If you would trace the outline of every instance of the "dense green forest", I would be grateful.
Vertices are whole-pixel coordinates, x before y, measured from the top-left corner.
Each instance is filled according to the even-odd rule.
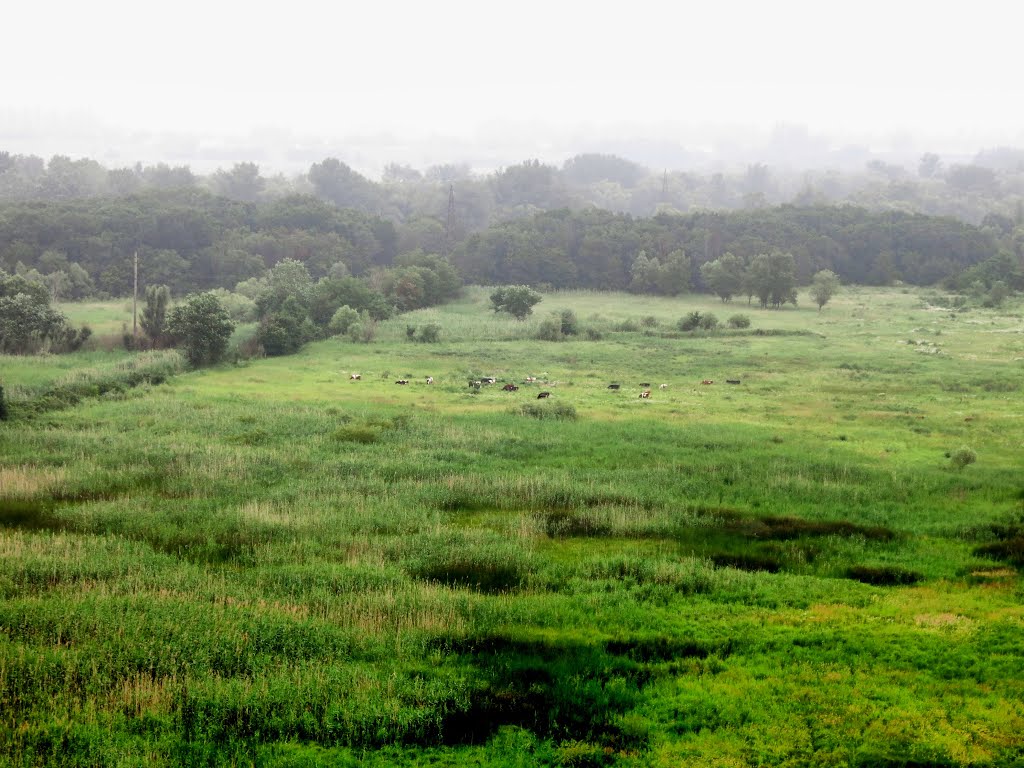
[[[960,185],[957,168],[943,173],[943,185],[986,199],[993,209],[976,224],[949,216],[933,216],[872,201],[874,205],[831,204],[816,196],[766,208],[772,174],[764,167],[750,168],[737,188],[761,189],[740,206],[711,194],[673,200],[671,190],[687,186],[664,173],[659,195],[641,206],[611,204],[597,193],[615,188],[640,195],[653,177],[641,166],[610,155],[578,155],[559,169],[532,160],[483,177],[460,165],[439,166],[422,173],[406,166],[390,165],[381,183],[369,181],[335,158],[313,164],[304,177],[266,179],[252,162],[199,178],[186,167],[155,166],[108,170],[93,161],[55,157],[49,161],[0,153],[0,320],[6,329],[1,344],[8,353],[78,348],[89,336],[51,312],[48,302],[131,295],[137,258],[139,283],[149,314],[162,319],[171,303],[197,291],[217,290],[220,305],[234,322],[260,321],[252,351],[288,355],[307,341],[340,333],[369,342],[379,320],[453,299],[463,284],[523,285],[546,289],[582,288],[674,296],[695,290],[776,307],[798,300],[796,287],[824,279],[823,304],[839,284],[943,284],[993,306],[1024,286],[1024,229],[1012,171],[977,173],[976,183]],[[159,321],[143,328],[150,347],[180,342]],[[923,162],[920,176],[934,182],[940,170]],[[998,213],[1013,202],[1014,215]]]
[[[596,210],[560,209],[494,225],[451,245],[451,260],[467,283],[524,283],[565,287],[675,293],[692,288],[707,289],[700,266],[730,253],[745,261],[777,249],[794,255],[797,283],[806,284],[817,270],[831,269],[845,282],[884,285],[898,280],[924,285],[955,277],[969,267],[988,261],[1000,263],[998,278],[1020,287],[1020,243],[1015,229],[996,220],[981,228],[951,219],[895,212],[873,212],[853,206],[782,207],[748,211],[665,214],[646,219]],[[130,294],[133,254],[139,253],[142,285],[165,284],[176,294],[198,289],[229,288],[261,275],[285,258],[302,262],[314,279],[332,276],[368,276],[376,269],[393,266],[398,256],[420,250],[440,254],[450,247],[444,240],[421,244],[402,235],[401,226],[386,218],[339,207],[304,194],[258,203],[242,203],[198,190],[146,191],[126,197],[8,203],[0,207],[0,267],[9,272],[35,270],[41,279],[62,272],[52,283],[56,298]],[[644,262],[675,263],[677,277],[645,287]]]

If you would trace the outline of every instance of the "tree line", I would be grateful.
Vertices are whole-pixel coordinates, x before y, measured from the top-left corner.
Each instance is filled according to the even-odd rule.
[[[690,290],[713,290],[705,265],[730,256],[747,266],[759,256],[780,252],[790,255],[795,284],[808,284],[815,273],[828,269],[846,283],[884,285],[899,281],[926,286],[951,277],[982,263],[1012,262],[1016,259],[991,232],[953,219],[895,212],[875,212],[849,206],[781,207],[754,211],[708,212],[639,218],[597,210],[548,212],[500,224],[470,237],[454,251],[452,259],[467,282],[486,284],[518,284],[675,294]]]

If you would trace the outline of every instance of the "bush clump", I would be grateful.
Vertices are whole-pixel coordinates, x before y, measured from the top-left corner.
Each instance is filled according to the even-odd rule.
[[[976,452],[968,446],[962,446],[951,452],[949,457],[952,465],[956,470],[961,470],[967,466],[976,462],[977,458]]]
[[[727,322],[730,328],[739,329],[744,329],[749,327],[751,323],[749,316],[742,314],[737,314],[730,317]]]
[[[698,330],[715,330],[719,325],[718,318],[712,313],[702,313],[698,311],[694,311],[687,314],[678,321],[677,326],[680,331],[687,332]]]

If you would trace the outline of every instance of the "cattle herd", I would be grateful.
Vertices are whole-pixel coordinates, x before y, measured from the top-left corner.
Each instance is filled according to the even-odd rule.
[[[469,379],[469,387],[476,392],[484,386],[498,383],[498,377],[481,377],[477,379]],[[642,382],[638,385],[642,390],[639,395],[639,399],[650,399],[652,392],[650,382]],[[550,384],[558,382],[541,382],[537,376],[528,376],[523,379],[523,384],[535,384],[539,383]],[[501,387],[504,392],[516,392],[520,388],[516,383],[508,382]],[[361,381],[362,377],[360,373],[350,373],[349,381]],[[607,385],[607,389],[617,391],[623,386],[619,383],[611,383]],[[551,391],[542,391],[537,395],[537,399],[545,399],[551,396]],[[399,379],[394,382],[398,385],[408,385],[413,382],[409,379]],[[742,381],[738,379],[726,379],[726,383],[732,385],[739,385]],[[703,379],[701,385],[711,385],[715,383],[713,379]],[[428,375],[425,379],[426,384],[430,385],[434,383],[434,378]],[[668,383],[661,383],[658,388],[663,391],[668,388]]]

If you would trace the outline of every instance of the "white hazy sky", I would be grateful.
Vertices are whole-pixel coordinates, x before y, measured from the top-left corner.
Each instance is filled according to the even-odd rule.
[[[143,0],[10,0],[0,15],[0,148],[53,153],[46,139],[76,131],[96,141],[129,133],[248,137],[250,142],[388,133],[399,142],[441,135],[470,139],[508,120],[512,132],[544,134],[545,129],[683,136],[687,126],[728,126],[767,130],[780,123],[806,125],[814,133],[865,144],[901,136],[938,151],[970,151],[1000,144],[1024,144],[1024,92],[1019,55],[1024,5],[1012,0],[862,0],[858,2],[709,0],[702,2],[537,0],[497,3],[441,0],[344,2],[199,0],[154,3]]]

